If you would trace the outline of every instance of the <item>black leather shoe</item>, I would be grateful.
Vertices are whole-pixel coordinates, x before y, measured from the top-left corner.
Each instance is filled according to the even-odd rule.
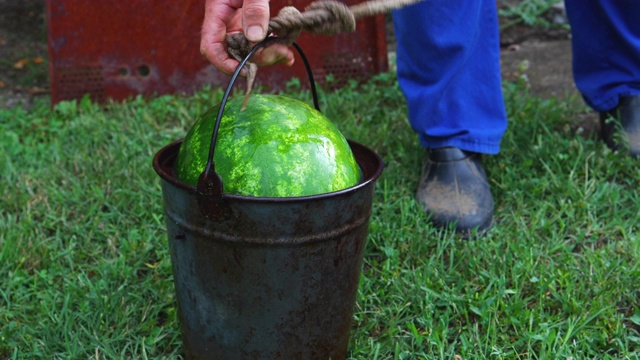
[[[605,113],[600,113],[601,129],[601,135],[608,147],[615,151],[628,151],[631,156],[636,157],[640,157],[640,95],[635,96],[621,97],[617,107]]]
[[[494,203],[489,184],[479,154],[465,151],[452,147],[433,149],[428,152],[416,196],[418,203],[420,203],[434,225],[442,227],[447,227],[454,223],[457,232],[467,234],[471,233],[474,229],[481,232],[490,228],[493,216]]]

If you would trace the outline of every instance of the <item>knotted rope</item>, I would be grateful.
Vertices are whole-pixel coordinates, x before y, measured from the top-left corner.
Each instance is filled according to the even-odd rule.
[[[373,0],[354,5],[350,7],[341,2],[333,0],[320,0],[311,3],[301,12],[293,6],[283,7],[275,18],[270,19],[268,33],[272,33],[279,37],[278,42],[291,45],[303,30],[313,34],[328,35],[333,35],[343,32],[353,32],[356,28],[356,20],[366,17],[381,14],[419,2],[423,0]],[[227,36],[227,48],[230,55],[240,62],[248,53],[252,46],[242,33],[235,33]]]
[[[326,35],[333,35],[343,32],[353,32],[356,28],[356,20],[366,17],[381,14],[420,2],[421,0],[370,0],[350,7],[341,2],[334,0],[319,0],[311,3],[301,12],[294,7],[288,6],[281,9],[276,17],[270,19],[268,33],[275,34],[278,39],[274,42],[291,45],[303,30],[313,34]],[[226,40],[228,54],[240,62],[245,58],[252,48],[252,44],[246,39],[242,33],[227,34]],[[246,70],[247,82],[247,92],[245,98],[244,108],[248,99],[257,70],[257,66],[249,62]]]

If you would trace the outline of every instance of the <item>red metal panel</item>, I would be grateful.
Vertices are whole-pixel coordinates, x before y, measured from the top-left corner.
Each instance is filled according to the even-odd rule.
[[[199,52],[200,29],[203,17],[204,0],[191,0],[171,1],[149,0],[108,1],[104,0],[47,0],[47,17],[52,103],[68,99],[78,99],[88,92],[95,101],[102,101],[108,98],[120,100],[135,94],[149,95],[179,92],[191,93],[205,85],[226,86],[228,78],[203,59]],[[316,77],[321,84],[327,74],[333,74],[338,86],[349,78],[363,79],[372,74],[388,70],[384,18],[379,16],[358,21],[357,32],[330,37],[302,34],[298,41],[308,57]],[[257,84],[273,90],[281,89],[292,77],[307,78],[301,60],[291,68],[276,66],[260,69]],[[273,0],[270,7],[274,16],[282,6],[293,5],[302,10],[310,1]],[[348,6],[359,1],[345,0]]]

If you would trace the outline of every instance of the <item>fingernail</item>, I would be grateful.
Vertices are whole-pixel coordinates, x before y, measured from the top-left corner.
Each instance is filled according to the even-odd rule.
[[[247,30],[246,34],[247,40],[251,41],[252,42],[258,42],[262,40],[263,40],[264,36],[263,31],[261,27],[257,25],[251,25]]]

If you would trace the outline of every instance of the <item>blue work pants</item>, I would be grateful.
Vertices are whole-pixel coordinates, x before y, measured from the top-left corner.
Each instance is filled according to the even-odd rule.
[[[617,106],[620,96],[640,95],[640,1],[633,0],[565,0],[565,4],[572,31],[573,71],[576,85],[588,105],[597,111],[602,112],[609,111]]]
[[[417,133],[423,146],[429,148],[452,146],[469,151],[492,154],[497,154],[507,123],[501,87],[499,36],[496,4],[495,0],[428,0],[394,12],[393,17],[397,43],[397,62],[399,83],[407,100],[411,126]],[[607,111],[617,106],[619,97],[640,94],[640,3],[636,0],[565,0],[572,31],[574,79],[586,102],[597,111]]]
[[[397,69],[399,83],[408,103],[409,121],[419,137],[422,146],[429,148],[452,146],[469,151],[493,154],[498,153],[500,141],[507,125],[506,114],[501,88],[499,35],[496,4],[496,0],[426,0],[393,13],[394,26],[397,44]]]

